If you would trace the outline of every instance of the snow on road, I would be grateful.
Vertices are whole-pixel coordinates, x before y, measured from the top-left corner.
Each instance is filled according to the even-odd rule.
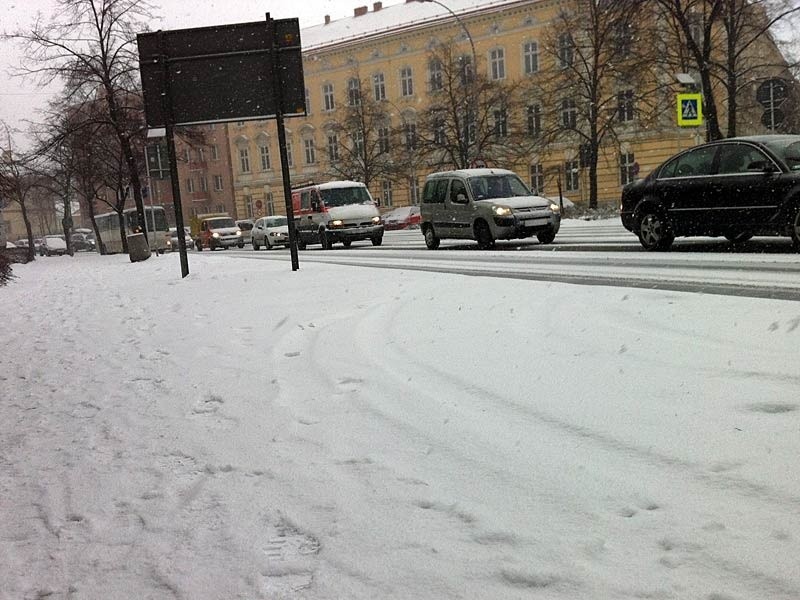
[[[800,597],[799,374],[800,305],[793,302],[360,268],[308,263],[294,274],[287,264],[208,255],[191,255],[191,276],[180,281],[177,254],[132,264],[125,257],[75,256],[14,266],[18,279],[0,291],[0,343],[0,598],[275,599],[611,598],[794,599]]]

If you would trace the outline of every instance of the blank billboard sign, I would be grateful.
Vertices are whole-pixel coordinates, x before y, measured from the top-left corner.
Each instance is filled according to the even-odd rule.
[[[147,125],[151,128],[166,126],[164,95],[168,92],[174,119],[173,125],[181,125],[272,118],[276,115],[275,85],[280,86],[283,102],[281,107],[284,116],[304,116],[306,111],[299,24],[297,19],[270,20],[268,15],[266,21],[139,34],[137,38]],[[274,62],[277,58],[279,68],[274,71]]]

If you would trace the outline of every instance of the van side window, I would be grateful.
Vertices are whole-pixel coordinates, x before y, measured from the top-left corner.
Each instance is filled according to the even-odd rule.
[[[444,203],[446,196],[449,180],[444,178],[434,179],[426,182],[423,192],[423,203]]]
[[[451,202],[456,202],[458,194],[462,194],[466,197],[468,197],[467,193],[466,186],[462,180],[458,179],[453,179],[450,188],[450,198]]]
[[[305,210],[309,210],[311,207],[311,191],[306,191],[301,193],[301,209]]]

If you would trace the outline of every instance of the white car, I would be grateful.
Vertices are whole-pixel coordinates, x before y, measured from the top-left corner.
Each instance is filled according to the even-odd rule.
[[[288,222],[286,216],[270,216],[259,218],[255,223],[251,232],[251,237],[252,245],[254,250],[259,250],[261,246],[265,246],[268,250],[277,245],[286,247],[289,243]]]
[[[67,254],[67,245],[62,236],[56,235],[48,235],[43,238],[42,246],[40,246],[39,251],[40,256],[63,255]]]
[[[177,227],[170,227],[167,236],[167,242],[168,250],[174,252],[179,251],[179,240],[177,234]],[[194,248],[194,242],[190,235],[189,229],[184,227],[185,233],[185,242],[187,250]]]

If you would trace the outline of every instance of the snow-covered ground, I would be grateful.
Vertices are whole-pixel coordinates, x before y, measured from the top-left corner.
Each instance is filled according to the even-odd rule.
[[[77,255],[14,266],[17,279],[0,293],[0,599],[432,599],[682,599],[727,600],[800,598],[800,374],[800,303],[303,263],[297,273],[286,263],[204,253],[191,255],[191,275],[181,281],[177,254],[133,264],[124,256]]]

